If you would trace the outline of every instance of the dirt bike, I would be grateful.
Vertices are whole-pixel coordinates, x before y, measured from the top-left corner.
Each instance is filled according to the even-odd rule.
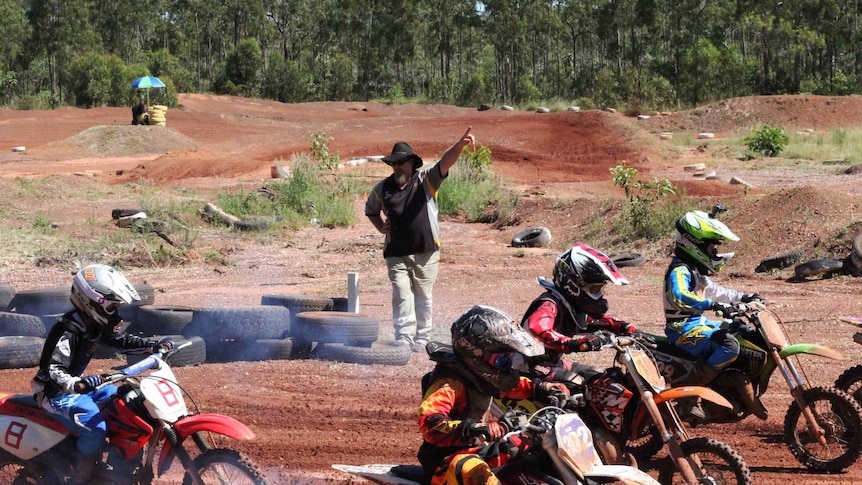
[[[636,468],[623,465],[603,465],[593,445],[592,434],[578,414],[567,410],[572,405],[564,403],[542,407],[531,414],[515,408],[504,412],[504,417],[511,430],[503,439],[520,434],[533,442],[542,444],[516,457],[506,464],[493,470],[503,484],[512,485],[532,484],[537,485],[567,485],[618,482],[631,485],[658,485],[654,479]],[[359,466],[336,464],[332,468],[362,477],[376,483],[408,485],[418,485],[426,483],[422,468],[417,465],[397,465],[375,464]]]
[[[834,386],[844,391],[855,399],[862,407],[862,365],[856,365],[845,370],[836,380]],[[856,317],[839,317],[839,320],[857,327],[862,328],[862,318]],[[854,342],[862,345],[862,332],[856,332],[853,337]]]
[[[212,445],[212,435],[221,435],[240,440],[250,440],[255,436],[250,429],[235,419],[217,414],[189,413],[183,396],[184,392],[165,359],[180,349],[182,345],[173,350],[150,355],[139,362],[116,372],[104,375],[105,385],[119,385],[116,395],[107,401],[101,410],[108,427],[108,456],[103,469],[101,464],[94,477],[93,484],[151,484],[156,476],[163,476],[177,459],[183,468],[183,485],[202,485],[219,483],[264,485],[268,483],[260,469],[239,451]],[[19,485],[29,484],[56,485],[67,483],[73,468],[77,437],[40,406],[32,394],[0,394],[0,432],[5,438],[0,441],[0,483]],[[190,441],[194,442],[193,453],[184,446]]]
[[[766,308],[765,302],[755,302],[737,305],[725,321],[727,328],[738,340],[741,348],[738,358],[715,377],[707,386],[729,400],[733,406],[729,409],[704,401],[703,408],[706,419],[702,421],[714,423],[738,422],[752,414],[764,420],[769,416],[760,399],[767,391],[771,376],[777,368],[786,381],[793,399],[785,416],[784,425],[784,440],[797,460],[810,469],[825,472],[838,472],[852,465],[859,457],[862,446],[862,408],[846,393],[834,387],[811,387],[797,356],[806,354],[839,360],[843,359],[840,353],[819,344],[793,344],[777,314]],[[675,385],[685,385],[697,376],[698,366],[703,365],[694,357],[677,347],[663,336],[653,335],[657,345],[653,352],[661,374]],[[643,455],[651,452],[648,446],[643,446]]]
[[[675,403],[677,399],[698,397],[717,406],[731,407],[731,403],[711,389],[693,386],[671,388],[660,374],[651,352],[652,340],[641,336],[624,337],[609,336],[616,352],[615,365],[596,376],[589,378],[586,383],[586,410],[581,414],[596,434],[608,433],[614,438],[606,441],[598,449],[605,454],[606,461],[614,461],[636,447],[640,439],[654,440],[657,447],[667,447],[668,456],[659,466],[659,481],[664,484],[683,483],[692,485],[704,483],[722,483],[751,484],[750,471],[741,456],[727,444],[717,440],[699,437],[690,438],[683,422],[677,413]]]

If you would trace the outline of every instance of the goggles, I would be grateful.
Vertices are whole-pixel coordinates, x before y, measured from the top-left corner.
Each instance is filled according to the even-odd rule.
[[[606,283],[599,283],[597,284],[589,284],[583,288],[584,292],[594,299],[600,299],[603,295],[603,291]]]
[[[123,303],[123,302],[110,301],[103,307],[108,314],[112,314],[116,312],[118,309]]]
[[[499,370],[506,373],[512,373],[515,369],[520,370],[525,368],[525,358],[521,353],[515,352],[507,352],[503,353],[495,353],[491,354],[488,361],[490,365]]]

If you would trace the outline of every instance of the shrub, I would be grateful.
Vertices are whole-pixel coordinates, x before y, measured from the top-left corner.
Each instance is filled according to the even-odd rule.
[[[510,191],[501,190],[501,183],[498,175],[487,169],[491,163],[491,152],[488,147],[480,146],[475,150],[466,146],[459,160],[450,170],[448,177],[438,193],[438,201],[440,213],[451,216],[462,216],[469,222],[484,222],[502,226],[511,224],[518,199],[516,195]]]
[[[637,179],[638,170],[627,166],[624,160],[610,169],[613,176],[614,185],[623,188],[629,203],[624,212],[628,231],[621,231],[626,239],[646,238],[652,240],[665,236],[667,232],[667,216],[657,202],[666,196],[677,193],[676,187],[667,179],[653,179],[648,182]],[[673,221],[673,214],[669,217]]]
[[[750,151],[772,157],[779,155],[784,149],[788,142],[788,138],[783,129],[779,128],[772,128],[765,124],[761,130],[754,130],[752,135],[744,139],[744,142]]]

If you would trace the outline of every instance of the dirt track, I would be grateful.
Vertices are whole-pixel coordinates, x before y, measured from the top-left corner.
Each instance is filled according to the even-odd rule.
[[[193,95],[181,97],[182,109],[168,111],[168,127],[200,145],[154,136],[148,140],[152,154],[121,150],[123,139],[113,141],[111,158],[100,158],[93,148],[63,140],[94,126],[115,126],[127,132],[128,109],[61,110],[51,113],[0,111],[0,176],[55,176],[59,183],[86,191],[87,183],[120,183],[145,177],[160,185],[205,188],[235,184],[256,184],[269,176],[272,160],[308,149],[308,134],[323,131],[334,138],[331,148],[343,157],[387,154],[394,142],[404,139],[428,160],[444,149],[469,125],[480,143],[492,148],[493,168],[524,194],[520,226],[502,230],[444,220],[442,267],[435,293],[435,337],[446,341],[449,322],[474,303],[496,304],[519,316],[539,291],[534,277],[549,274],[554,257],[595,215],[595,200],[623,197],[607,180],[607,168],[625,158],[647,173],[674,174],[688,160],[663,158],[662,147],[639,142],[666,127],[654,120],[647,133],[633,128],[631,119],[608,113],[514,113],[446,107],[337,103],[297,105]],[[258,437],[242,447],[255,457],[275,483],[344,482],[347,478],[328,469],[332,463],[413,462],[420,440],[415,429],[420,377],[431,368],[425,355],[415,354],[407,367],[363,366],[311,360],[220,364],[178,369],[179,377],[206,410],[228,414],[250,425]],[[852,342],[853,328],[837,323],[836,315],[862,315],[861,280],[847,277],[793,284],[785,271],[771,276],[752,272],[756,260],[798,245],[825,249],[826,226],[858,227],[860,176],[818,178],[819,187],[801,194],[813,216],[793,213],[794,201],[769,197],[782,187],[763,186],[744,196],[739,186],[691,184],[690,194],[719,195],[741,208],[730,224],[743,238],[740,257],[725,270],[719,282],[748,291],[758,291],[776,301],[796,340],[824,342],[849,357],[842,362],[805,359],[807,373],[815,384],[830,384],[842,370],[860,361],[862,348]],[[388,284],[374,229],[362,220],[355,228],[331,230],[310,228],[266,246],[238,238],[229,242],[233,267],[214,267],[203,262],[169,269],[131,268],[125,272],[133,282],[148,282],[157,289],[157,304],[254,306],[265,293],[344,294],[346,272],[360,271],[363,312],[380,319],[382,338],[392,338]],[[862,464],[834,477],[807,473],[781,442],[783,416],[789,404],[787,390],[777,375],[765,400],[771,416],[765,423],[751,418],[740,424],[695,429],[693,433],[715,436],[733,446],[747,460],[757,484],[862,482]],[[646,264],[623,270],[633,285],[610,290],[612,313],[658,333],[662,316],[657,290],[666,262],[665,255],[650,253]],[[67,285],[67,268],[3,265],[0,269],[0,282],[22,289]],[[555,237],[551,248],[518,250],[508,246],[514,231],[538,225],[550,227]],[[25,392],[33,369],[0,371],[0,390]],[[98,210],[127,205],[133,200],[78,201],[82,220]],[[676,130],[706,131],[693,114],[674,114]],[[858,99],[847,98],[846,108],[831,115],[842,120],[861,119]],[[598,366],[609,366],[612,355],[603,353],[584,357]],[[800,185],[791,172],[786,178],[765,177],[772,184]],[[562,207],[549,202],[545,195],[564,196],[575,201]],[[94,372],[119,363],[108,360],[93,362]],[[11,154],[6,147],[27,145],[26,154]],[[92,170],[97,181],[68,174]],[[813,118],[793,120],[801,127],[816,125]],[[372,173],[385,174],[383,165],[367,168]],[[751,99],[749,112],[764,105]]]

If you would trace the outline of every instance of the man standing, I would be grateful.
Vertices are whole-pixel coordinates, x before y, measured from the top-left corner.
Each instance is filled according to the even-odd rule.
[[[440,246],[437,196],[439,188],[467,144],[475,145],[475,139],[469,129],[446,151],[438,162],[425,170],[419,170],[424,163],[407,142],[398,142],[394,146],[391,154],[382,160],[393,169],[393,174],[378,183],[368,197],[365,209],[365,214],[378,231],[385,235],[383,255],[387,264],[389,278],[392,284],[392,310],[396,341],[411,345],[414,352],[422,351],[428,342],[432,324],[432,290],[438,271]]]

